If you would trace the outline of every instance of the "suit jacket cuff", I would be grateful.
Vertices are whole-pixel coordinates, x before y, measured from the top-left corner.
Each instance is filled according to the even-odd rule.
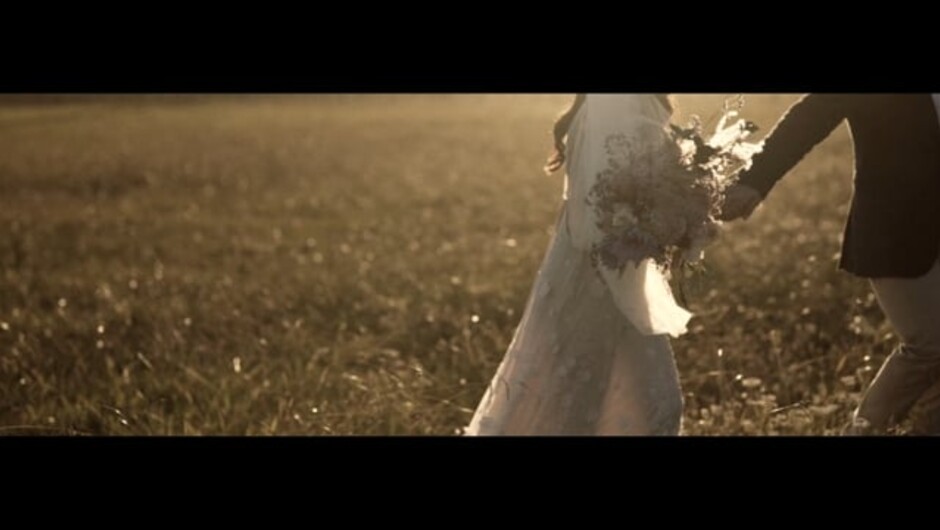
[[[743,171],[739,178],[738,183],[739,184],[747,186],[759,192],[762,198],[766,198],[769,193],[776,183],[776,180],[764,178],[757,174],[751,171]]]

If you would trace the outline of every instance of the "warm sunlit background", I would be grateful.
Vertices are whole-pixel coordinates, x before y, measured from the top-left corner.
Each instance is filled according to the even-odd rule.
[[[546,177],[541,169],[550,147],[550,123],[570,98],[562,95],[304,96],[224,96],[0,97],[0,434],[455,434],[466,424],[513,335],[560,206],[561,176]],[[894,345],[889,329],[865,282],[836,270],[836,257],[851,190],[852,147],[843,127],[792,172],[748,224],[732,225],[707,254],[707,273],[685,279],[685,290],[696,316],[690,334],[674,342],[685,393],[685,432],[692,434],[834,434],[844,423],[874,371]],[[748,94],[745,115],[767,130],[795,96]],[[693,112],[709,117],[720,107],[722,95],[678,95],[679,120]]]

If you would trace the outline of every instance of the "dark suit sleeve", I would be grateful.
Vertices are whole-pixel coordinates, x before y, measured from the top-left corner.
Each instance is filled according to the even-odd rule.
[[[750,168],[741,172],[739,182],[757,190],[765,197],[779,180],[837,127],[846,117],[848,107],[854,103],[854,94],[808,94],[793,104],[766,138],[762,152],[755,156]]]

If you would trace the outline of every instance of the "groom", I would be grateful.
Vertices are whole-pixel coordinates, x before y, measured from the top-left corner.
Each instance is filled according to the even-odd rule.
[[[847,434],[879,434],[904,418],[915,402],[940,380],[940,199],[940,122],[937,105],[940,99],[928,94],[812,94],[803,97],[785,113],[766,140],[763,152],[756,156],[751,167],[741,173],[739,182],[730,189],[723,210],[723,220],[747,218],[781,178],[844,120],[848,121],[855,149],[855,191],[844,235],[840,269],[869,280],[880,305],[901,341],[897,349],[888,357],[855,412]],[[924,427],[929,434],[940,434],[940,416],[935,412]]]

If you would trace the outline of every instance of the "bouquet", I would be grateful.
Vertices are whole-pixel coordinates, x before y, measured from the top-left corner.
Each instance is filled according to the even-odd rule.
[[[717,125],[711,134],[706,134],[700,119],[694,115],[687,126],[670,125],[661,137],[662,143],[655,145],[636,145],[623,135],[608,136],[605,146],[609,159],[609,166],[600,173],[588,196],[588,203],[595,210],[597,226],[604,237],[592,247],[592,260],[611,270],[621,271],[630,261],[636,266],[645,259],[651,259],[663,269],[668,269],[677,258],[687,263],[702,260],[704,247],[718,235],[720,210],[725,191],[732,182],[731,176],[739,169],[748,166],[752,157],[761,150],[761,144],[745,141],[757,128],[754,123],[740,118],[743,96],[725,100]]]

